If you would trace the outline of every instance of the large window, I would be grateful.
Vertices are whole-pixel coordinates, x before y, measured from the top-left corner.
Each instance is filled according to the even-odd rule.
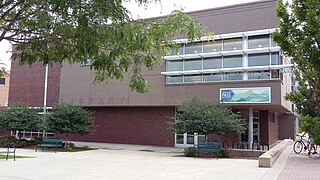
[[[260,79],[270,79],[270,71],[268,70],[264,70],[266,71],[249,71],[248,74],[248,78],[249,80]]]
[[[278,52],[273,52],[275,53],[271,53],[271,65],[279,65],[283,63],[280,61],[282,61],[281,57]]]
[[[262,54],[250,54],[248,57],[248,65],[249,67],[254,66],[269,66],[270,64],[270,53],[264,53]]]
[[[226,56],[228,57],[224,57],[223,60],[223,68],[227,68],[242,67],[242,56]]]
[[[279,79],[280,77],[280,71],[278,70],[271,70],[271,78],[275,79]]]
[[[186,61],[185,59],[184,69],[185,71],[190,70],[201,70],[202,68],[202,59],[187,59]]]
[[[3,84],[4,86],[5,82],[5,78],[0,78],[0,84]]]
[[[166,76],[166,83],[170,84],[173,83],[183,83],[183,76]]]
[[[260,35],[258,36],[249,36],[248,39],[248,47],[249,49],[258,48],[262,48],[269,47],[270,41],[270,36],[268,35]]]
[[[167,71],[183,71],[183,61],[181,60],[177,60],[175,61],[166,61],[166,67]]]
[[[218,73],[220,74],[213,73],[211,74],[204,74],[203,77],[203,81],[206,82],[217,82],[222,81],[222,74]]]
[[[185,53],[183,51],[184,47],[184,44],[181,44],[179,48],[177,49],[172,49],[172,53],[171,51],[170,55],[179,55],[177,54],[181,55]]]
[[[242,38],[237,38],[233,39],[227,39],[223,40],[223,50],[226,51],[241,50],[242,48]]]
[[[191,54],[202,53],[202,43],[194,43],[192,44],[186,44],[185,47],[185,54]]]
[[[222,67],[222,61],[221,57],[218,57],[214,58],[208,58],[203,60],[203,69],[221,69]]]
[[[283,64],[280,52],[275,48],[268,48],[275,46],[268,31],[266,31],[266,34],[260,35],[246,35],[246,32],[237,36],[234,34],[231,36],[220,35],[218,40],[208,40],[200,42],[193,42],[180,44],[179,52],[172,53],[173,57],[167,57],[166,62],[166,73],[166,81],[168,84],[212,82],[234,81],[249,80],[283,79],[282,71],[275,65],[279,65]],[[179,54],[182,56],[176,57],[173,56]],[[180,73],[171,71],[181,71]],[[218,36],[213,37],[218,39]],[[261,34],[262,30],[258,32]],[[242,38],[245,36],[249,38]]]
[[[220,40],[215,40],[217,41],[213,41],[205,42],[203,44],[203,53],[216,52],[222,51],[222,41]]]
[[[223,80],[226,81],[233,81],[242,80],[243,78],[243,73],[241,72],[227,72],[229,73],[224,73]]]
[[[184,75],[184,82],[188,82],[186,83],[191,82],[197,83],[198,82],[202,82],[202,75]]]

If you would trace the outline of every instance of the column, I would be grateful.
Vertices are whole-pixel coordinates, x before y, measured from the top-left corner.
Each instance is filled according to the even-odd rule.
[[[253,107],[249,107],[249,111],[248,115],[249,113],[248,124],[248,146],[250,150],[252,149],[253,139]]]

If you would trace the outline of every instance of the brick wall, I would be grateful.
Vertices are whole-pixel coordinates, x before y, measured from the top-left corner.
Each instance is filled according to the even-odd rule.
[[[263,110],[264,111],[260,110],[262,111],[259,111],[259,119],[260,127],[259,125],[260,135],[260,139],[261,143],[269,143],[269,124],[268,115],[268,111]]]
[[[9,95],[9,105],[18,102],[22,102],[27,104],[30,106],[43,106],[44,90],[45,68],[41,62],[36,63],[31,66],[19,65],[19,61],[12,61],[11,70],[10,84]],[[60,75],[60,65],[54,64],[53,66],[49,66],[48,81],[48,87],[47,106],[51,106],[59,102],[59,97]]]
[[[174,146],[174,133],[170,130],[168,122],[170,121],[170,117],[173,117],[175,113],[175,107],[95,107],[93,108],[89,108],[90,111],[94,111],[95,130],[89,135],[78,136],[76,135],[69,135],[68,139],[72,140],[94,142],[118,143],[129,144],[153,145],[162,146]]]
[[[269,121],[269,143],[270,145],[274,143],[279,140],[279,113],[275,113],[275,121],[274,123]]]
[[[295,138],[295,134],[298,132],[295,132],[295,116],[292,114],[280,113],[279,116],[279,137],[280,139],[284,139],[291,138],[291,139]]]

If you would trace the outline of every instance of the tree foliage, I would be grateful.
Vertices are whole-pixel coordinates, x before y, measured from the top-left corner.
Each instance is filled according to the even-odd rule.
[[[231,108],[225,104],[215,104],[211,102],[207,101],[202,101],[196,98],[192,98],[192,99],[184,101],[177,109],[176,117],[174,119],[173,128],[175,133],[195,133],[207,135],[212,134],[225,135],[229,133],[240,133],[244,131],[244,125],[242,121],[239,116],[232,112]]]
[[[16,130],[20,131],[25,130],[38,130],[39,126],[41,122],[41,117],[38,115],[37,110],[28,108],[29,107],[23,104],[15,104],[7,108],[0,110],[0,129],[5,130],[12,131],[16,131]]]
[[[92,115],[90,112],[79,106],[77,106],[69,104],[61,104],[54,107],[52,112],[46,117],[46,127],[48,131],[56,133],[73,134],[79,134],[81,135],[90,133],[92,129],[93,124]]]
[[[193,39],[201,36],[203,32],[202,27],[198,21],[186,15],[179,11],[174,12],[166,18],[141,20],[133,20],[130,15],[130,12],[121,4],[131,0],[81,0],[77,1],[55,0],[5,0],[0,2],[0,41],[5,39],[12,42],[16,43],[18,52],[13,55],[13,59],[18,59],[24,64],[32,64],[40,60],[45,64],[61,63],[66,60],[72,63],[78,63],[91,61],[91,67],[96,73],[95,81],[99,82],[111,79],[122,80],[126,73],[130,73],[131,78],[130,87],[134,90],[140,92],[146,92],[149,87],[141,74],[141,67],[146,67],[151,70],[158,64],[162,62],[162,56],[168,53],[176,45],[171,41],[176,35],[181,34],[186,37]],[[136,2],[142,5],[146,5],[152,2],[157,2],[160,0],[137,0]]]
[[[286,95],[286,98],[296,104],[297,111],[303,116],[309,116],[302,118],[302,123],[311,123],[315,126],[320,126],[320,122],[318,117],[320,117],[320,58],[319,60],[320,54],[320,0],[293,0],[292,4],[286,3],[285,4],[280,0],[279,0],[277,7],[277,15],[280,19],[280,23],[279,30],[276,31],[273,36],[275,42],[280,46],[282,50],[291,60],[295,65],[295,77],[299,84],[297,91],[292,92]],[[318,131],[315,136],[320,136],[320,131]],[[315,118],[312,120],[309,118]],[[304,125],[306,127],[310,127],[305,125]]]

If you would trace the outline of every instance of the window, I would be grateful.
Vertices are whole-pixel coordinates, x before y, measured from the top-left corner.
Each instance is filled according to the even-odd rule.
[[[273,112],[269,112],[268,115],[270,124],[271,123],[275,123],[275,118],[276,120],[275,113]]]
[[[279,79],[280,78],[280,74],[279,70],[271,70],[271,78],[274,79]]]
[[[166,61],[166,67],[167,71],[183,71],[183,61],[181,60],[177,60],[175,61]]]
[[[206,53],[213,52],[217,52],[222,51],[222,41],[220,40],[215,40],[217,41],[204,42],[203,45],[203,52]]]
[[[197,83],[198,82],[202,82],[202,75],[185,75],[184,78],[184,82],[192,82]]]
[[[229,57],[224,57],[223,60],[223,68],[231,68],[238,67],[242,67],[242,56],[227,56]]]
[[[172,53],[171,51],[170,55],[175,55],[179,54],[182,55],[183,53],[183,49],[184,45],[183,44],[181,45],[180,46],[178,49],[172,49]]]
[[[222,81],[222,74],[218,73],[220,74],[214,73],[210,74],[204,74],[203,77],[203,81],[206,82],[215,82]]]
[[[202,53],[202,43],[193,43],[191,44],[186,44],[185,47],[185,54],[191,54]]]
[[[282,60],[278,52],[273,52],[275,53],[271,53],[271,65],[278,65],[282,64]]]
[[[226,81],[231,81],[242,80],[243,78],[243,73],[241,72],[227,72],[229,73],[224,73],[223,80]]]
[[[249,68],[251,66],[269,66],[270,64],[270,53],[264,53],[262,54],[252,54],[248,56],[248,64]]]
[[[168,84],[173,83],[182,83],[183,81],[183,76],[166,76],[166,81]]]
[[[248,39],[248,48],[251,49],[258,48],[262,48],[269,47],[269,42],[270,40],[269,35],[260,35],[258,36],[249,36]]]
[[[260,79],[270,79],[270,71],[268,70],[264,71],[249,71],[248,74],[248,78],[249,80]]]
[[[203,69],[218,69],[222,68],[222,60],[219,56],[218,58],[212,58],[204,59],[203,62]]]
[[[235,39],[229,39],[223,40],[223,51],[241,50],[242,48],[242,38],[237,38]]]
[[[0,78],[0,84],[5,85],[5,78]]]
[[[271,37],[271,47],[279,46],[273,41],[273,40]]]
[[[176,144],[183,144],[184,140],[184,134],[176,134]]]
[[[190,70],[201,70],[202,68],[202,59],[195,59],[191,60],[187,59],[189,60],[185,60],[184,69],[185,71]]]

